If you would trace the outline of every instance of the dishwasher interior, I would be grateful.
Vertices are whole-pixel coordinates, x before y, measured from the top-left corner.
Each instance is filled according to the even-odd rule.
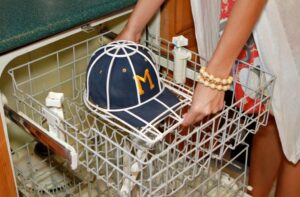
[[[248,145],[244,146],[236,156],[232,157],[227,153],[244,143],[245,137],[250,133],[255,133],[260,126],[266,124],[269,114],[274,77],[257,66],[250,65],[238,59],[233,70],[234,82],[232,89],[239,87],[248,94],[237,97],[237,92],[233,91],[231,98],[224,106],[223,110],[214,116],[198,124],[185,128],[180,125],[180,117],[188,110],[201,66],[205,60],[195,53],[191,51],[191,58],[186,60],[184,83],[176,83],[174,79],[176,75],[175,68],[174,44],[155,35],[147,34],[141,43],[149,48],[154,54],[160,76],[164,84],[177,95],[180,101],[180,106],[176,111],[177,115],[171,115],[159,121],[151,128],[132,128],[113,118],[108,114],[87,109],[82,101],[85,87],[86,68],[91,55],[95,50],[111,41],[112,31],[106,31],[99,34],[80,33],[80,39],[72,43],[63,44],[46,52],[35,51],[34,57],[29,54],[16,60],[14,64],[6,69],[6,79],[0,79],[9,81],[9,85],[4,92],[9,99],[7,104],[21,116],[43,131],[50,133],[50,118],[56,121],[54,125],[64,136],[63,143],[68,145],[72,151],[74,158],[67,160],[55,154],[49,148],[42,156],[37,150],[38,142],[32,137],[12,123],[9,124],[9,134],[11,150],[17,185],[21,196],[175,196],[247,196],[247,165]],[[48,110],[45,104],[45,100],[49,92],[64,93],[63,108],[63,118]],[[241,80],[239,76],[239,66],[247,67],[248,71]],[[259,81],[253,82],[252,75],[259,76]],[[246,159],[242,162],[236,159],[241,156]],[[249,102],[253,102],[251,107],[246,107]]]

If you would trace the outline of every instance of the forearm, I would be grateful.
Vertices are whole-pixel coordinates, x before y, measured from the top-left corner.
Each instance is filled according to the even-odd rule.
[[[164,1],[165,0],[139,0],[133,11],[125,28],[125,30],[130,32],[133,35],[140,36],[142,33],[146,25],[154,15],[160,7]]]
[[[238,0],[235,4],[231,13],[226,26],[215,51],[209,63],[207,68],[208,72],[214,75],[222,78],[226,78],[230,73],[231,67],[237,57],[252,31],[260,15],[267,0]]]

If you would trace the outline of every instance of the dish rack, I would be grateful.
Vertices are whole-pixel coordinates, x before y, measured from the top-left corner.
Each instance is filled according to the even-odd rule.
[[[95,175],[89,173],[83,168],[72,171],[68,168],[68,164],[51,154],[41,157],[34,152],[34,148],[37,142],[33,141],[23,145],[11,152],[14,165],[16,178],[18,189],[22,194],[22,196],[37,197],[62,197],[69,196],[92,197],[98,196],[101,197],[119,196],[119,192],[109,186],[103,180],[97,180]],[[246,165],[237,162],[237,157],[247,157],[248,151],[248,146],[245,144],[244,148],[233,158],[229,160],[223,159],[212,159],[210,168],[202,171],[199,176],[195,177],[192,182],[190,179],[185,182],[185,186],[172,194],[173,197],[190,196],[196,197],[201,196],[211,197],[220,196],[224,196],[228,197],[235,196],[249,196],[243,193],[245,189],[246,177]],[[136,187],[131,196],[138,196],[140,191]],[[229,175],[230,172],[234,172],[234,174]]]
[[[72,196],[93,196],[102,195],[98,188],[104,185],[111,193],[103,196],[243,196],[246,189],[247,159],[239,165],[235,158],[228,158],[225,153],[229,150],[235,149],[237,145],[242,144],[246,136],[250,133],[255,133],[259,127],[267,122],[271,101],[274,77],[260,68],[238,60],[233,70],[234,82],[233,87],[240,86],[247,94],[237,100],[234,90],[231,99],[225,103],[222,111],[202,122],[185,128],[181,127],[181,117],[189,109],[199,70],[205,60],[195,53],[191,51],[191,58],[187,60],[184,84],[174,83],[174,57],[173,53],[174,45],[169,41],[150,35],[141,43],[154,52],[160,75],[165,86],[175,93],[180,101],[180,106],[176,111],[177,115],[171,115],[161,120],[156,121],[150,128],[134,128],[114,118],[110,114],[87,109],[83,102],[83,95],[85,87],[85,71],[91,55],[97,48],[110,42],[109,36],[110,32],[106,32],[13,68],[8,71],[12,78],[13,86],[13,94],[16,101],[15,110],[25,118],[48,131],[50,126],[46,120],[45,110],[59,120],[56,126],[64,136],[64,141],[76,150],[78,166],[76,170],[70,168],[69,161],[59,162],[61,158],[48,159],[39,161],[52,168],[52,159],[57,165],[56,169],[68,169],[68,176],[63,173],[61,177],[68,177],[67,182],[73,181],[67,188],[72,188],[67,190],[60,189]],[[59,117],[55,113],[48,111],[45,105],[45,99],[50,91],[64,93],[63,111],[64,118]],[[15,165],[17,176],[30,183],[31,187],[42,188],[35,175],[26,175],[26,170]],[[247,65],[249,72],[243,80],[239,80],[238,73],[238,65]],[[259,83],[255,86],[251,85],[251,72],[259,75]],[[57,192],[52,193],[48,190],[41,192],[37,192],[38,196],[59,196]],[[20,150],[26,149],[27,160],[33,156],[30,152],[32,145],[24,145]],[[240,173],[235,177],[229,176],[227,168],[236,169]],[[253,107],[244,108],[249,98],[253,98]],[[247,146],[237,155],[243,155],[247,158],[248,147]],[[26,185],[21,180],[20,191],[25,191]],[[97,195],[93,194],[94,189],[98,191]],[[30,162],[28,168],[34,169]],[[87,191],[83,194],[79,193],[83,190]],[[24,192],[29,196],[31,192]],[[55,179],[50,183],[55,184]],[[41,191],[38,189],[30,191]]]

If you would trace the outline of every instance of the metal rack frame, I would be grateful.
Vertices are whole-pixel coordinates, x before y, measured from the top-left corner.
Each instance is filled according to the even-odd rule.
[[[239,100],[235,100],[235,92],[230,103],[225,105],[222,111],[205,122],[185,128],[181,127],[179,117],[189,108],[201,62],[206,61],[196,53],[192,53],[192,59],[187,62],[186,84],[175,84],[172,79],[174,64],[172,51],[174,46],[169,42],[151,35],[143,42],[156,56],[159,71],[165,85],[177,95],[181,104],[177,111],[178,116],[170,116],[153,124],[151,128],[134,128],[115,118],[111,117],[109,113],[87,110],[83,103],[83,94],[85,86],[85,70],[91,54],[99,47],[109,42],[106,38],[106,33],[99,35],[16,67],[8,70],[13,80],[14,94],[16,101],[16,110],[29,120],[48,130],[48,125],[45,119],[43,111],[47,110],[43,102],[49,91],[61,92],[65,93],[64,109],[65,119],[60,119],[62,125],[57,125],[65,136],[65,142],[71,145],[76,150],[78,157],[79,166],[89,172],[112,188],[122,196],[131,196],[133,189],[140,196],[169,196],[174,195],[185,186],[200,178],[201,182],[192,189],[194,193],[200,190],[201,196],[209,196],[210,189],[203,190],[202,185],[216,178],[214,173],[209,173],[214,163],[223,163],[224,155],[228,149],[233,149],[244,141],[245,137],[250,133],[255,133],[260,125],[266,124],[268,118],[274,80],[273,76],[259,68],[238,60],[237,63],[246,64],[252,70],[260,74],[261,80],[259,86],[254,88],[248,84],[249,79],[244,82],[239,81],[236,76],[237,68],[232,71],[235,78],[234,85],[240,84],[249,94]],[[253,109],[244,112],[243,107],[247,100],[247,96],[256,97],[253,107],[258,109],[256,114],[248,113]],[[245,191],[246,166],[242,173],[243,181],[231,180],[232,185],[238,184],[238,191]],[[222,184],[219,180],[216,191],[220,191]],[[230,160],[227,165],[234,165],[234,160]],[[255,128],[249,129],[250,124],[256,124]],[[48,67],[41,67],[47,63]]]

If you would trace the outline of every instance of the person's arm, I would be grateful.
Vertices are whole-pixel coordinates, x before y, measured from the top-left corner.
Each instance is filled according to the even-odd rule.
[[[232,10],[231,14],[225,27],[224,32],[210,61],[208,67],[208,71],[214,75],[225,78],[229,75],[232,66],[235,60],[239,54],[242,48],[249,37],[264,7],[266,0],[237,0]]]
[[[135,42],[139,42],[140,39],[144,29],[146,25],[158,10],[164,1],[165,0],[139,0],[134,9],[128,21],[128,22],[122,31],[117,37],[116,40],[130,40]]]
[[[262,11],[267,0],[237,0],[234,6],[226,26],[215,51],[207,66],[207,71],[208,73],[220,78],[226,78],[229,76],[231,68],[234,62],[252,31]],[[202,120],[206,115],[213,114],[222,109],[224,104],[224,92],[223,92],[203,86],[202,84],[198,83],[194,93],[191,107],[188,113],[184,115],[183,125],[186,126]]]

